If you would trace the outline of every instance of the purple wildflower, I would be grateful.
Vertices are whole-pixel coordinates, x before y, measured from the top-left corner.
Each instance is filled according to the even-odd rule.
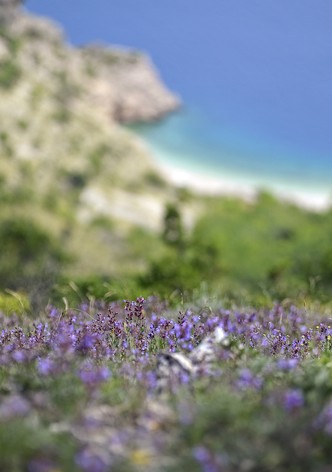
[[[285,392],[283,400],[284,400],[284,407],[287,411],[291,412],[296,410],[300,408],[304,405],[304,399],[302,391],[299,389],[290,389]]]
[[[19,395],[13,395],[4,399],[0,407],[0,419],[8,419],[14,417],[20,417],[25,416],[29,413],[30,409],[30,403],[26,399]]]
[[[263,383],[262,379],[256,376],[248,369],[243,369],[240,371],[239,378],[237,384],[241,389],[252,388],[257,389],[257,390],[261,388]]]
[[[86,352],[87,351],[93,347],[95,342],[95,336],[92,335],[88,333],[84,335],[82,339],[79,343],[77,347],[77,350],[82,352]]]
[[[285,371],[295,369],[298,364],[298,359],[292,358],[290,359],[280,359],[277,364],[278,368]]]
[[[96,453],[88,449],[84,449],[78,453],[76,457],[76,464],[85,472],[103,472],[109,469],[107,465],[105,460]]]
[[[27,357],[25,352],[21,350],[17,350],[12,353],[12,359],[18,363],[22,363],[26,360],[26,356]]]
[[[219,457],[217,457],[206,448],[207,447],[202,446],[198,446],[193,449],[193,455],[195,459],[199,462],[202,468],[203,472],[220,472],[222,465]]]
[[[318,418],[315,422],[315,426],[322,429],[330,436],[332,436],[332,405],[330,402],[323,410],[318,417]]]
[[[80,378],[82,382],[86,385],[90,387],[95,387],[104,382],[110,377],[110,372],[108,368],[106,367],[99,367],[89,366],[80,370],[79,375]]]
[[[40,374],[45,376],[50,374],[54,372],[55,366],[55,362],[48,358],[40,358],[42,359],[38,359],[37,365],[37,369]]]

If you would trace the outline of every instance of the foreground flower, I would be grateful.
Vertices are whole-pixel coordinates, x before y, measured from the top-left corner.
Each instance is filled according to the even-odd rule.
[[[83,472],[105,472],[109,469],[107,465],[106,461],[104,461],[102,457],[95,452],[90,450],[86,448],[79,452],[76,457],[76,462]]]
[[[302,391],[298,389],[289,389],[284,395],[284,406],[287,411],[291,412],[296,410],[300,408],[304,405],[304,399]]]
[[[30,404],[25,398],[20,395],[12,395],[7,398],[1,403],[0,410],[0,419],[3,420],[15,417],[19,417],[26,416],[30,411]]]
[[[91,365],[85,367],[80,370],[79,375],[80,379],[85,385],[89,387],[93,387],[93,388],[98,386],[102,383],[108,380],[110,376],[110,370],[106,367],[98,367]]]

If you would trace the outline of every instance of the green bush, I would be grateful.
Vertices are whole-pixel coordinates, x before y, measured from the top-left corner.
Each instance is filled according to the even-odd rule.
[[[32,221],[25,218],[18,218],[10,217],[1,221],[0,226],[0,289],[22,290],[29,293],[33,300],[37,300],[45,295],[53,284],[61,270],[61,266],[68,260],[60,246],[45,230]]]
[[[21,38],[11,36],[6,28],[0,25],[0,38],[2,38],[6,43],[11,55],[15,57],[17,53],[20,49],[22,46],[23,42]]]
[[[152,170],[148,172],[147,172],[144,178],[147,184],[157,188],[163,189],[167,187],[167,184],[163,177],[158,173]]]
[[[332,255],[330,242],[332,231],[332,212],[320,213],[312,213],[289,204],[281,203],[266,193],[261,193],[253,205],[240,200],[220,198],[206,199],[204,215],[198,220],[191,234],[185,234],[182,224],[180,208],[173,204],[166,207],[163,230],[160,238],[165,247],[151,257],[147,256],[148,270],[138,278],[141,286],[163,295],[168,294],[175,290],[190,292],[204,282],[208,283],[210,290],[218,292],[223,286],[223,294],[240,304],[248,302],[258,305],[284,299],[329,301],[332,294]]]
[[[0,61],[0,87],[7,90],[10,89],[16,85],[21,76],[21,70],[19,66],[11,59],[10,59]]]
[[[203,283],[217,277],[221,277],[222,273],[221,264],[216,254],[216,250],[213,246],[200,244],[199,246],[189,245],[180,252],[171,248],[161,257],[154,260],[150,263],[148,270],[145,274],[138,277],[139,284],[146,290],[167,298],[174,292],[186,294],[191,298],[192,293],[194,289],[198,289]]]
[[[256,204],[248,204],[244,202],[233,200],[212,201],[207,212],[196,225],[192,237],[198,241],[203,240],[215,246],[223,263],[225,277],[233,282],[247,288],[254,295],[269,291],[276,298],[296,297],[305,294],[310,296],[312,281],[316,279],[315,295],[327,300],[331,294],[330,276],[331,277],[330,239],[332,231],[332,218],[330,212],[318,214],[308,212],[292,205],[281,203],[265,193],[260,195]]]

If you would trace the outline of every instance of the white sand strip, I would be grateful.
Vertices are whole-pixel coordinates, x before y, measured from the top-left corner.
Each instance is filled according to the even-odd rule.
[[[240,197],[251,201],[255,199],[258,191],[264,189],[270,192],[277,197],[282,200],[294,203],[304,208],[317,211],[323,211],[329,208],[332,204],[332,190],[326,189],[319,190],[300,187],[289,183],[285,184],[277,181],[270,181],[266,183],[251,180],[248,178],[229,175],[221,176],[198,171],[185,169],[180,166],[168,163],[163,159],[161,160],[157,159],[157,163],[165,178],[173,184],[179,187],[185,187],[194,192],[206,195],[227,195]]]

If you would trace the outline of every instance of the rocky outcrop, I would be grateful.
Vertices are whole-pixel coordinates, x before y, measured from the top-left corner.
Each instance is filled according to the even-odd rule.
[[[15,20],[15,19],[19,14],[18,6],[19,7],[24,2],[21,0],[0,0],[0,27],[11,22]]]
[[[177,109],[180,105],[180,100],[166,88],[148,56],[140,52],[117,47],[110,47],[94,45],[83,48],[74,48],[66,45],[63,33],[60,27],[48,19],[28,14],[19,8],[23,0],[0,0],[0,25],[5,26],[13,37],[26,39],[32,56],[40,56],[51,65],[56,63],[60,53],[73,80],[79,79],[79,86],[84,88],[86,100],[93,106],[104,113],[109,119],[120,123],[147,122],[158,120],[167,114]],[[48,57],[42,53],[48,51]],[[53,46],[58,46],[56,51]]]
[[[96,80],[92,90],[92,95],[96,103],[105,104],[109,115],[116,121],[122,123],[157,121],[166,114],[175,110],[180,106],[180,100],[165,87],[149,57],[139,52],[125,49],[96,46],[90,46],[82,50],[82,54],[92,73],[96,74]]]
[[[138,138],[118,126],[118,123],[156,120],[178,107],[180,102],[162,83],[149,59],[143,54],[118,48],[99,47],[75,48],[66,43],[61,28],[48,19],[28,14],[19,8],[20,0],[0,0],[1,12],[9,12],[0,31],[0,115],[2,126],[0,137],[0,155],[13,156],[11,165],[0,169],[4,174],[7,185],[17,182],[17,172],[9,171],[16,161],[32,168],[32,175],[36,175],[35,169],[43,167],[43,177],[38,184],[39,190],[49,188],[54,179],[53,164],[56,160],[56,168],[66,174],[80,174],[87,186],[90,180],[101,181],[110,171],[113,179],[121,177],[121,181],[135,180],[140,175],[148,174],[154,167],[151,157]],[[103,174],[99,171],[103,166]]]
[[[160,231],[166,202],[177,198],[177,190],[167,183],[142,140],[120,123],[126,122],[155,120],[179,106],[179,101],[162,83],[150,60],[144,54],[115,48],[96,47],[76,48],[66,42],[61,28],[47,19],[28,14],[19,7],[19,0],[0,0],[0,122],[0,198],[1,204],[0,227],[7,214],[19,219],[27,216],[36,226],[41,226],[62,244],[65,251],[74,257],[68,269],[70,278],[90,274],[116,275],[144,266],[146,257],[136,247],[136,242],[130,239],[132,232],[139,226],[149,231]]]
[[[161,82],[156,71],[148,58],[143,54],[118,48],[94,47],[76,48],[66,43],[61,28],[47,19],[28,14],[19,8],[19,0],[0,0],[0,12],[6,12],[0,34],[0,198],[12,201],[20,195],[34,207],[35,215],[43,207],[63,208],[81,221],[88,222],[97,215],[102,215],[134,225],[139,224],[155,229],[162,218],[166,184],[155,165],[151,155],[142,141],[118,122],[147,121],[158,119],[178,106],[180,102]],[[151,205],[151,198],[137,198],[139,192],[153,193],[153,199],[160,203]]]
[[[23,2],[23,0],[0,0],[0,6],[2,11],[5,8],[14,8],[14,9],[21,5]]]

